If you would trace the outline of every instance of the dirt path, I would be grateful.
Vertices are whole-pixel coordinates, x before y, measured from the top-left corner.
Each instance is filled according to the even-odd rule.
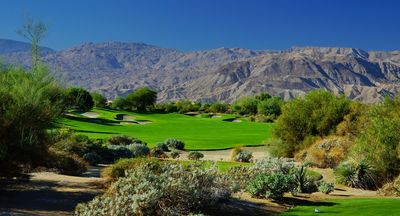
[[[98,176],[102,167],[90,167],[88,172],[82,177],[69,176],[57,174],[49,172],[31,173],[31,181],[16,181],[14,180],[1,182],[0,189],[0,215],[73,215],[73,210],[78,203],[91,200],[95,196],[103,192],[103,180]]]
[[[228,150],[223,150],[203,151],[199,151],[204,154],[204,158],[201,160],[224,161],[229,161],[231,160],[230,155],[231,149],[226,149]],[[257,160],[270,156],[266,146],[259,146],[257,147],[242,147],[243,150],[247,150],[253,153],[253,159]],[[187,155],[188,157],[189,152],[186,151],[181,153],[180,159],[187,160]]]

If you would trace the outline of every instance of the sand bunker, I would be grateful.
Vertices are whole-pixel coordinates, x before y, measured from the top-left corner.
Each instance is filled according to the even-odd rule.
[[[214,115],[210,118],[221,118],[223,116],[219,115]]]
[[[93,112],[86,112],[81,114],[84,116],[90,118],[95,118],[99,117],[99,113]]]
[[[135,117],[127,114],[117,114],[115,118],[116,120],[125,121],[133,121]]]
[[[150,121],[138,121],[137,124],[143,125],[153,123]]]
[[[223,119],[223,121],[230,122],[236,122],[237,123],[242,122],[242,120],[238,118],[226,118],[228,119]]]

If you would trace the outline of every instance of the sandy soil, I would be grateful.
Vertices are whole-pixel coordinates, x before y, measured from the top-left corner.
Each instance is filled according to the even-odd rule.
[[[18,181],[14,180],[2,181],[0,185],[0,215],[62,215],[73,215],[73,211],[76,205],[81,202],[85,202],[91,200],[95,196],[103,192],[104,188],[104,184],[103,179],[99,178],[99,175],[101,167],[92,167],[81,177],[62,175],[54,173],[48,172],[32,173],[30,181]]]

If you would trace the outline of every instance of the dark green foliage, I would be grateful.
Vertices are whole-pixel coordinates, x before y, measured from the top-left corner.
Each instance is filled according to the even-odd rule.
[[[282,113],[277,120],[277,124],[274,132],[276,137],[280,138],[286,146],[287,152],[284,152],[284,155],[291,156],[297,151],[307,147],[310,143],[304,142],[307,137],[318,136],[325,136],[336,132],[336,126],[342,121],[344,117],[349,111],[350,101],[344,97],[335,97],[333,94],[323,90],[313,91],[306,95],[304,99],[297,98],[285,104],[282,109]]]
[[[247,187],[247,191],[253,196],[261,198],[266,197],[264,198],[269,198],[279,200],[283,199],[283,194],[292,190],[294,183],[294,179],[292,175],[282,173],[278,172],[273,172],[271,173],[263,173],[256,176],[255,179],[250,182]]]
[[[94,152],[99,153],[103,152],[105,148],[103,144],[103,140],[97,140],[91,139],[87,136],[78,134],[73,134],[73,133],[69,135],[58,140],[58,141],[52,146],[58,150],[73,154],[75,154],[81,157],[85,154],[87,153]]]
[[[299,167],[295,167],[292,172],[292,174],[294,178],[294,184],[296,188],[295,188],[297,192],[306,193],[312,193],[317,191],[317,180],[307,175],[307,170],[306,166],[301,166]]]
[[[20,168],[27,168],[42,165],[47,153],[50,138],[47,129],[51,128],[64,111],[63,95],[63,91],[44,66],[39,65],[32,71],[26,71],[22,68],[4,67],[0,67],[0,175],[7,175],[18,172]]]
[[[152,148],[150,151],[150,155],[151,157],[160,158],[165,158],[169,157],[167,156],[162,148],[155,146],[157,147]]]
[[[281,108],[283,104],[283,100],[281,98],[277,97],[271,97],[269,98],[258,102],[257,109],[257,113],[260,115],[268,116],[273,120],[278,117],[281,113]]]
[[[129,158],[134,156],[132,152],[126,147],[128,146],[114,145],[108,145],[108,152],[110,153],[111,159],[114,161],[123,158]]]
[[[228,111],[229,107],[229,105],[225,103],[217,103],[219,102],[215,103],[210,106],[208,110],[211,112],[216,113],[224,113]]]
[[[107,106],[107,98],[101,94],[96,92],[95,92],[91,93],[91,95],[94,103],[94,107],[103,108]]]
[[[199,160],[205,156],[200,152],[196,151],[191,151],[190,153],[189,151],[188,158],[190,160]]]
[[[130,110],[134,111],[143,112],[148,111],[152,111],[156,102],[157,98],[157,92],[146,87],[139,89],[132,93],[127,96],[125,100],[125,104]]]
[[[103,160],[97,153],[93,152],[88,152],[90,153],[87,153],[83,155],[83,159],[89,163],[91,165],[95,165],[102,162]]]
[[[86,171],[87,170],[85,161],[77,155],[65,152],[51,150],[49,154],[47,155],[45,159],[47,162],[46,166],[49,167],[57,169],[61,174],[72,175],[79,175]]]
[[[111,106],[112,109],[121,110],[126,109],[127,103],[126,104],[126,99],[122,97],[118,97],[116,98],[112,101]]]
[[[201,104],[196,102],[193,102],[189,100],[182,100],[175,103],[177,109],[179,113],[183,113],[199,111],[200,107],[201,109]]]
[[[92,109],[94,105],[93,99],[90,93],[86,90],[82,88],[78,88],[74,87],[75,88],[70,88],[66,90],[65,96],[65,100],[67,105],[69,109],[75,109],[79,111],[84,112],[88,111]]]
[[[241,115],[246,115],[248,114],[253,115],[257,114],[257,100],[256,100],[253,98],[247,97],[243,97],[233,103],[232,106],[233,111],[234,111]]]
[[[185,146],[184,142],[180,140],[174,138],[170,138],[165,141],[165,143],[168,147],[180,150],[183,150]]]

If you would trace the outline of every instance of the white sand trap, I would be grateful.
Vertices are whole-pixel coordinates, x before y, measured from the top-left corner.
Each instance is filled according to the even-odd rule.
[[[232,150],[230,149],[226,149],[228,150],[220,150],[200,151],[200,152],[204,154],[204,158],[202,158],[202,160],[221,161],[230,161],[230,154]],[[253,160],[259,160],[266,157],[270,156],[266,146],[259,146],[255,147],[241,147],[243,150],[247,150],[253,153]],[[190,152],[186,151],[181,151],[181,155],[179,159],[182,160],[187,160],[188,153]]]
[[[79,117],[75,114],[71,113],[67,113],[64,115],[74,117]]]
[[[235,122],[238,123],[243,121],[240,119],[236,119],[231,122]]]
[[[143,125],[153,123],[150,121],[138,121],[137,124]]]
[[[221,118],[223,116],[219,115],[214,115],[210,118]]]
[[[121,125],[135,125],[139,123],[136,122],[120,122]]]
[[[95,118],[99,117],[99,113],[93,112],[86,112],[81,114],[89,118]]]

